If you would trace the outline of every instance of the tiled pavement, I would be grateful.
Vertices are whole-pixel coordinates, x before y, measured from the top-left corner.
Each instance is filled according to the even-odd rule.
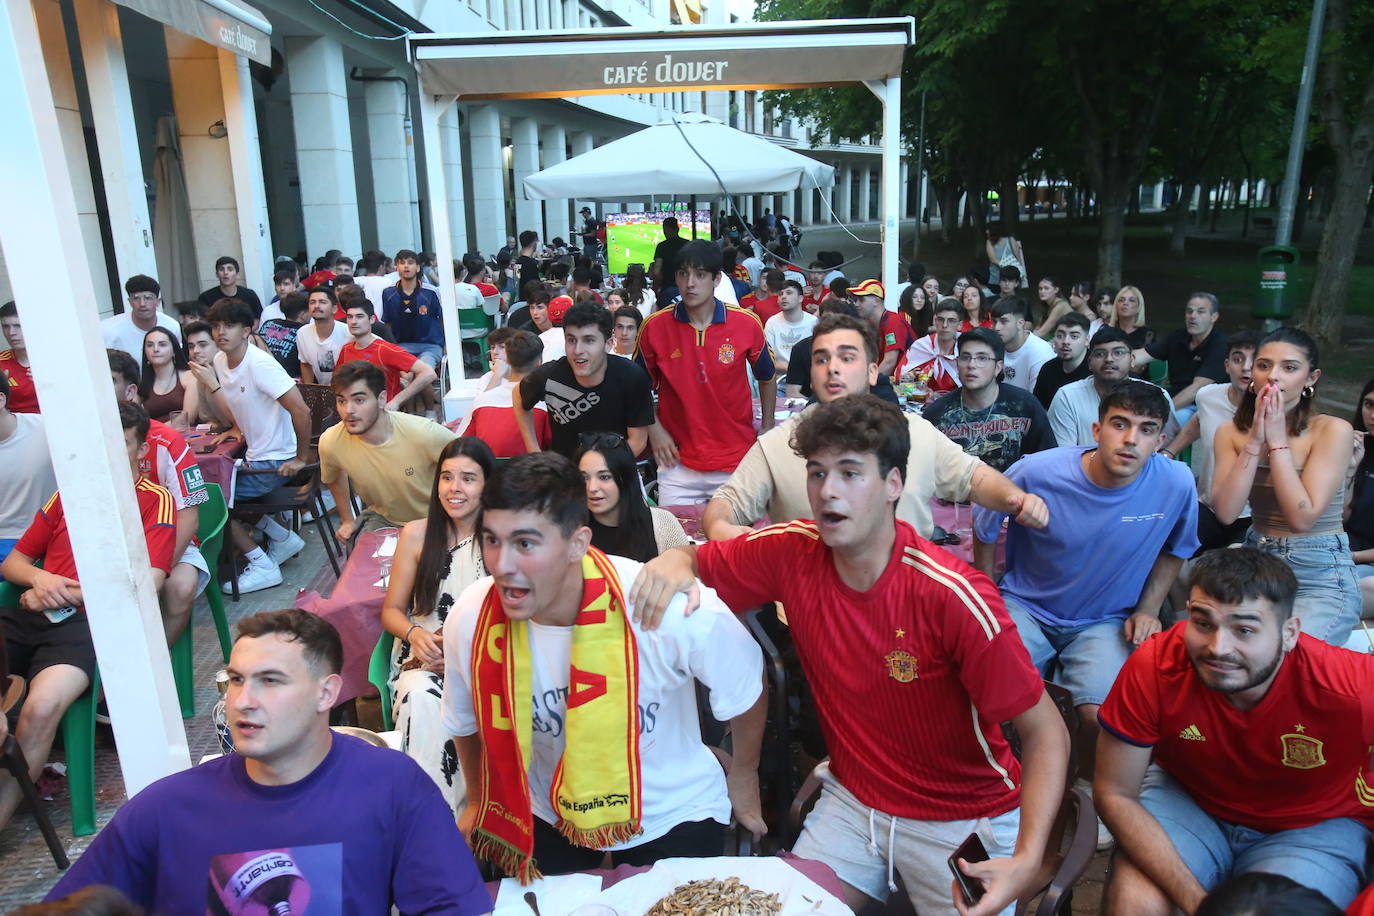
[[[22,808],[9,825],[0,831],[0,914],[41,899],[60,876],[31,814]],[[217,698],[213,677],[223,663],[209,608],[199,598],[193,611],[196,684],[196,717],[184,721],[192,761],[219,750],[209,716]],[[311,527],[305,533],[307,548],[283,567],[285,581],[277,587],[246,596],[236,604],[226,598],[226,608],[231,628],[240,617],[262,610],[272,610],[291,606],[298,589],[310,585],[317,575],[331,576],[316,534]],[[98,726],[96,755],[97,827],[103,827],[126,798],[110,729]],[[70,857],[74,861],[94,837],[72,838],[69,802],[65,781],[59,781],[51,801],[43,803]],[[1105,856],[1097,856],[1077,888],[1073,909],[1075,914],[1097,914],[1105,868]],[[376,727],[376,704],[358,701],[361,725]],[[64,759],[60,745],[49,756],[54,763]]]

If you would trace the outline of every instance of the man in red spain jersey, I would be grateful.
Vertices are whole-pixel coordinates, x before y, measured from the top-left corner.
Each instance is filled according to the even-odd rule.
[[[978,916],[1006,912],[1034,878],[1061,798],[1068,764],[1068,735],[991,581],[894,518],[909,450],[908,424],[900,409],[869,394],[854,394],[811,408],[795,429],[794,447],[806,460],[808,494],[816,521],[797,520],[698,548],[676,548],[649,562],[632,590],[631,604],[651,615],[677,591],[690,590],[695,574],[736,612],[775,598],[786,605],[791,634],[816,702],[830,757],[821,795],[793,851],[828,863],[845,883],[846,901],[858,912],[869,897],[882,901],[896,886],[893,872],[900,873],[917,913],[949,912],[952,888],[944,862],[971,832],[979,835],[991,859],[959,866],[987,889],[979,904],[968,908],[956,895],[953,908]],[[1021,762],[1012,755],[999,723],[1013,721],[1024,748]]]
[[[720,485],[724,483],[756,439],[749,371],[759,383],[762,432],[773,428],[776,397],[775,369],[759,318],[751,312],[722,302],[713,295],[721,277],[721,250],[708,241],[697,240],[685,244],[677,254],[677,283],[682,301],[647,318],[641,327],[635,358],[648,372],[659,393],[658,418],[648,433],[658,467],[659,504],[668,505],[706,502]]]
[[[8,409],[14,413],[39,413],[39,406],[16,304],[12,301],[0,305],[0,331],[3,335],[3,342],[0,346],[0,368],[6,372],[8,377],[7,389]]]
[[[1365,883],[1374,814],[1374,780],[1370,768],[1370,746],[1374,744],[1374,659],[1301,634],[1292,610],[1298,582],[1288,564],[1274,555],[1247,547],[1209,551],[1196,560],[1191,571],[1187,618],[1141,645],[1126,662],[1101,709],[1094,793],[1097,809],[1119,843],[1114,872],[1107,889],[1107,913],[1137,916],[1194,911],[1207,892],[1231,875],[1252,872],[1280,874],[1321,892],[1339,907],[1347,907]]]
[[[28,693],[14,733],[30,766],[30,777],[37,778],[48,758],[53,737],[65,711],[86,689],[97,664],[60,493],[46,503],[0,568],[0,575],[22,591],[17,607],[0,607],[0,631],[4,637],[9,671],[28,678]],[[159,589],[174,563],[175,509],[170,492],[140,475],[138,462],[148,450],[149,415],[138,405],[121,402],[119,409],[126,450],[132,473],[149,556],[154,587]],[[18,785],[9,775],[0,775],[0,830],[17,809],[21,794]]]
[[[386,377],[387,410],[398,410],[433,383],[436,377],[435,372],[428,364],[399,346],[381,339],[373,333],[374,308],[368,299],[361,297],[349,301],[345,308],[346,323],[352,339],[340,349],[336,366],[352,360],[366,360],[382,369]],[[410,372],[411,380],[403,388],[401,375]]]

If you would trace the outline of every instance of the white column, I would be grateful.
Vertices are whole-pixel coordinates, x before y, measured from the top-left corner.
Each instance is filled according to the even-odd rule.
[[[316,256],[334,247],[350,253],[361,251],[361,243],[345,67],[342,44],[328,37],[299,38],[287,36],[285,56],[290,83],[302,206],[308,255]]]
[[[546,169],[565,161],[567,157],[567,145],[566,132],[563,126],[558,124],[543,125],[541,132],[541,167]],[[545,225],[536,228],[544,239],[548,238],[555,228],[572,224],[572,211],[571,202],[567,199],[548,199],[544,205]]]
[[[420,238],[414,233],[410,194],[411,180],[409,152],[410,139],[406,130],[406,88],[393,80],[364,82],[364,91],[377,229],[377,245],[383,252],[394,252],[402,248],[416,248]]]
[[[464,379],[460,324],[457,312],[455,279],[452,262],[455,251],[452,245],[452,231],[448,221],[449,209],[441,203],[448,198],[449,192],[446,186],[446,170],[441,164],[443,156],[439,117],[448,111],[455,101],[453,96],[435,98],[421,82],[418,91],[422,135],[426,153],[426,178],[430,202],[430,215],[439,279],[439,293],[450,373],[450,378]],[[449,403],[449,392],[444,392],[445,419]]]
[[[72,178],[63,153],[67,148],[30,0],[4,0],[0,5],[0,109],[6,113],[4,167],[0,174],[0,239],[17,301],[39,304],[24,311],[24,331],[38,393],[44,408],[48,438],[112,722],[126,792],[130,797],[154,781],[190,766],[190,759],[138,508],[95,310],[97,276],[76,262],[54,271],[54,253],[80,250],[83,234]],[[81,145],[70,152],[85,156]]]
[[[571,134],[571,150],[573,158],[591,151],[595,146],[595,139],[592,134],[585,132],[579,132]],[[580,211],[581,206],[596,206],[592,201],[573,200],[573,211]],[[556,234],[562,234],[564,226],[557,230],[550,226],[550,232]]]
[[[800,202],[799,211],[795,216],[798,226],[809,226],[815,224],[815,202],[816,192],[807,182],[800,190]]]
[[[51,88],[50,96],[63,142],[61,148],[65,153],[66,163],[75,198],[81,231],[79,239],[72,239],[68,257],[80,251],[92,277],[103,278],[108,275],[96,201],[85,145],[82,119],[60,7],[57,0],[36,0],[26,17],[36,21],[42,61],[45,65]],[[90,300],[100,315],[109,315],[113,310],[108,283],[98,282],[97,298]],[[19,215],[11,212],[6,218],[14,219]]]
[[[526,198],[522,182],[524,178],[539,171],[539,123],[531,118],[517,118],[512,121],[511,129],[513,148],[514,187],[516,224],[516,233],[531,229],[539,232],[541,221],[541,200]]]
[[[136,274],[158,276],[137,134],[116,6],[108,0],[75,0],[74,6],[81,43],[82,55],[98,148],[118,276],[122,280]]]
[[[851,196],[853,168],[846,162],[841,164],[837,176],[837,184],[834,204],[834,208],[837,219],[843,223],[852,222],[853,218],[851,203]]]
[[[242,263],[243,256],[229,144],[208,134],[208,127],[226,118],[217,49],[208,44],[169,27],[164,27],[173,102],[192,225],[198,283],[201,290],[215,285],[214,261],[221,256],[233,256]]]
[[[899,229],[898,212],[898,182],[902,143],[900,129],[901,82],[900,76],[881,81],[876,81],[866,84],[883,104],[881,180],[881,207],[882,281],[887,292],[886,306],[889,311],[897,311],[899,295],[896,288],[899,281],[898,268]]]
[[[237,225],[242,256],[240,260],[242,283],[270,299],[274,262],[256,113],[247,58],[218,48],[219,72],[223,98],[229,155],[232,172]]]
[[[872,172],[870,166],[862,166],[858,171],[859,180],[858,197],[858,214],[857,221],[862,222],[869,222],[872,218],[872,202],[871,198]]]
[[[904,159],[901,164],[899,182],[899,218],[904,219],[910,217],[910,163]]]
[[[458,109],[454,106],[447,106],[439,120],[438,126],[447,201],[442,201],[431,196],[431,207],[446,206],[447,211],[450,243],[454,251],[465,254],[475,246],[470,245],[463,177],[463,164]],[[426,145],[427,162],[433,162],[429,157],[431,147]],[[429,167],[440,167],[437,163]]]
[[[493,252],[503,246],[506,235],[505,183],[500,116],[499,108],[492,104],[471,107],[467,120],[472,161],[470,168],[473,191],[472,209],[474,215],[475,237],[468,239],[471,248]]]

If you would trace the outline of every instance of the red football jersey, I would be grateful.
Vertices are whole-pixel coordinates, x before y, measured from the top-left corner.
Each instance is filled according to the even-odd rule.
[[[1201,681],[1186,653],[1184,634],[1189,623],[1185,620],[1140,645],[1125,663],[1098,715],[1102,726],[1124,742],[1153,749],[1155,761],[1172,776],[1204,811],[1217,818],[1265,832],[1301,828],[1336,817],[1352,817],[1374,827],[1374,776],[1370,771],[1370,749],[1374,742],[1374,656],[1333,647],[1303,634],[1287,656],[1264,698],[1251,710],[1241,711]]]
[[[59,494],[54,494],[36,515],[32,523],[13,550],[36,560],[42,559],[45,571],[80,581],[69,538],[66,521]],[[136,484],[136,493],[150,560],[152,567],[169,574],[176,559],[172,556],[175,540],[175,509],[170,492],[143,477]]]
[[[401,389],[400,375],[410,370],[418,358],[399,346],[375,337],[373,342],[363,349],[357,347],[355,341],[351,340],[342,347],[336,362],[336,367],[352,360],[362,360],[370,362],[382,369],[386,380],[386,396],[388,400],[395,397]]]
[[[898,313],[884,310],[879,329],[880,362],[889,352],[896,351],[899,355],[891,374],[894,379],[901,376],[907,351],[916,338],[915,334],[903,316]]]
[[[775,369],[759,318],[749,311],[716,301],[712,324],[700,332],[691,323],[682,304],[656,312],[644,320],[637,340],[636,359],[649,373],[659,393],[658,417],[677,444],[682,464],[696,471],[733,471],[756,439],[751,390],[746,373],[752,368],[760,383],[773,379]]]
[[[701,579],[737,612],[773,599],[783,602],[797,652],[815,697],[835,776],[864,804],[896,816],[927,820],[952,820],[998,815],[1019,805],[1020,770],[999,726],[1037,703],[1044,687],[992,582],[899,520],[892,556],[877,583],[866,592],[857,592],[840,580],[829,548],[821,541],[814,521],[798,520],[728,541],[711,541],[697,550]]]
[[[0,352],[0,369],[5,371],[9,378],[9,387],[7,391],[8,409],[16,413],[39,413],[39,405],[30,367],[20,364],[13,351],[7,349]]]
[[[148,479],[170,491],[177,510],[203,504],[208,498],[200,468],[183,437],[169,425],[153,419],[146,441],[149,446],[148,452],[140,462],[140,470]]]

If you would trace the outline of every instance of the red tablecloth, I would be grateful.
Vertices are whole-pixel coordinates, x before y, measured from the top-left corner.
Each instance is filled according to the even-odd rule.
[[[801,412],[810,402],[804,398],[789,399],[785,398],[778,398],[775,407],[775,420],[778,425],[784,422],[789,416]],[[756,430],[761,428],[762,409],[760,400],[756,397],[753,401],[753,422]]]
[[[199,435],[191,435],[186,437],[187,444],[193,451],[203,479],[207,483],[214,483],[220,486],[228,505],[233,506],[233,494],[232,489],[234,462],[246,453],[246,444],[240,439],[225,440],[217,445],[209,452],[201,454],[198,450],[211,440],[212,436],[207,433]]]
[[[376,585],[382,574],[382,559],[374,555],[388,535],[397,533],[398,529],[386,528],[367,532],[359,536],[356,546],[343,565],[342,573],[328,596],[323,598],[317,591],[303,591],[297,596],[295,607],[311,612],[329,621],[339,632],[344,649],[343,684],[338,703],[342,703],[372,691],[367,678],[370,659],[381,633],[380,614],[386,590]]]
[[[965,504],[944,503],[937,499],[932,499],[931,508],[933,523],[951,533],[958,534],[960,538],[960,543],[943,545],[945,549],[967,563],[973,566],[972,505]],[[1006,531],[1005,526],[999,535],[996,547],[995,564],[995,572],[1000,575],[1005,569],[1005,549]]]
[[[778,857],[837,898],[844,900],[843,888],[839,879],[830,867],[818,861],[798,857],[788,852],[781,852]],[[602,876],[602,891],[634,875],[648,871],[652,866],[635,866],[623,865],[613,869],[599,869],[591,870],[585,873]],[[494,905],[499,891],[500,882],[488,882],[486,886]]]

